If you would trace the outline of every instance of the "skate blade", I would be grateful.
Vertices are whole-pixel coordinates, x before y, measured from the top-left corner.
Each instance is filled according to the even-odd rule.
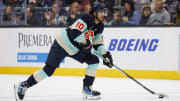
[[[83,98],[85,100],[100,100],[101,98],[101,96],[96,96],[84,95]]]

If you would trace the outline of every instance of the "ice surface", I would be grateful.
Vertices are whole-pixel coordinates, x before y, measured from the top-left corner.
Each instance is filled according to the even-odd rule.
[[[133,81],[129,79],[115,78],[96,78],[93,88],[102,92],[102,99],[96,101],[180,101],[180,81],[174,80],[162,80],[142,79],[138,79],[140,82],[152,90],[156,92],[163,93],[167,94],[170,97],[167,99],[158,99],[158,97],[149,93],[140,86]],[[51,77],[46,79],[28,90],[25,97],[24,101],[83,101],[81,92],[82,90],[82,81],[83,77],[69,77],[53,76]],[[27,79],[29,75],[0,75],[0,101],[15,101],[13,88],[13,84]]]

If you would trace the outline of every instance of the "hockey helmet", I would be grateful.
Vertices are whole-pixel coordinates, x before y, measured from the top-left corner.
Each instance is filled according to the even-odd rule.
[[[94,2],[92,5],[91,14],[94,12],[104,11],[104,5],[102,3],[98,2]]]

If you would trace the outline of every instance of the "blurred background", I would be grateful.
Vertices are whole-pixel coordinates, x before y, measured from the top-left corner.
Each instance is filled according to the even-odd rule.
[[[105,26],[125,26],[134,25],[138,26],[153,25],[166,25],[170,26],[175,25],[179,25],[180,23],[180,4],[180,0],[0,0],[0,26],[67,26],[77,18],[79,14],[84,13],[89,13],[91,9],[91,5],[93,1],[98,1],[103,3],[105,7],[105,17],[104,22]]]

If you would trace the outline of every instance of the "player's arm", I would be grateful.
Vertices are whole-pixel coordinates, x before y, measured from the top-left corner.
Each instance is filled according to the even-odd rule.
[[[93,24],[94,21],[89,21],[94,19],[91,18],[91,16],[85,15],[83,17],[78,19],[70,26],[69,25],[70,30],[71,28],[70,33],[74,34],[72,36],[72,40],[73,38],[75,42],[79,43],[79,45],[86,49],[87,48],[91,45],[90,41],[86,39],[84,33],[85,35],[85,33],[89,28],[93,26],[94,22]]]
[[[104,60],[103,61],[104,65],[106,65],[111,68],[113,65],[113,60],[110,52],[106,50],[106,49],[103,43],[103,38],[102,34],[98,34],[93,38],[92,42],[93,40],[93,48],[96,50],[97,54],[101,55],[102,57],[103,55]]]
[[[99,34],[95,34],[97,35],[93,37],[95,38],[92,39],[93,47],[100,56],[101,54],[101,56],[105,54],[107,51],[103,43],[103,36],[100,32]]]

